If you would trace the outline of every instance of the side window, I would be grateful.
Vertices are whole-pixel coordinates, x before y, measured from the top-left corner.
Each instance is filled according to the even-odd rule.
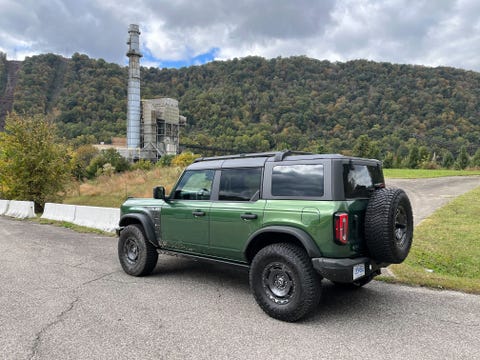
[[[375,166],[359,165],[357,164],[352,166],[344,165],[344,189],[346,198],[368,198],[370,195],[370,190],[374,188],[375,185],[383,183],[384,181],[381,169]]]
[[[322,197],[324,194],[324,170],[323,165],[312,165],[307,164],[303,165],[274,166],[272,174],[272,188],[271,192],[273,196],[282,197]]]
[[[173,193],[173,199],[196,200],[208,200],[210,199],[213,180],[215,171],[213,170],[193,170],[185,172]]]
[[[219,201],[251,201],[260,190],[261,178],[261,168],[243,168],[241,169],[222,169],[221,176],[219,194]]]

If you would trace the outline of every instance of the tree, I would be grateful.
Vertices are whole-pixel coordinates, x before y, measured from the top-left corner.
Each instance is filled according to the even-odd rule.
[[[34,201],[36,210],[40,212],[47,201],[57,201],[61,199],[61,194],[70,178],[70,160],[66,146],[57,139],[55,125],[43,116],[20,116],[16,114],[12,114],[6,117],[5,133],[0,133],[0,185],[1,197],[8,199]]]
[[[480,147],[475,153],[471,160],[471,166],[473,167],[480,168]]]
[[[454,165],[454,160],[453,154],[449,151],[448,150],[444,152],[443,157],[442,163],[442,167],[445,168],[449,169],[450,168]]]
[[[98,155],[99,151],[92,145],[82,145],[76,149],[73,153],[72,160],[72,175],[78,180],[82,180],[88,176],[87,169],[93,158]]]
[[[380,149],[379,145],[377,141],[371,141],[367,135],[363,134],[358,137],[353,148],[353,155],[359,157],[376,159],[380,159]]]
[[[410,148],[407,160],[407,167],[413,169],[417,168],[420,160],[419,148],[414,144],[410,147]]]
[[[469,157],[465,146],[462,146],[460,150],[460,152],[455,163],[455,169],[460,170],[461,170],[465,169],[468,165],[469,161]]]

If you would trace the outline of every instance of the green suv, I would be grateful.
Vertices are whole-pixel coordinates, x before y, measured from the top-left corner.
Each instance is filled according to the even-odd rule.
[[[334,155],[310,154],[285,151],[272,153],[246,154],[198,159],[184,171],[168,197],[163,187],[155,187],[152,199],[128,199],[121,208],[118,249],[119,260],[125,272],[136,277],[150,274],[156,266],[159,252],[230,264],[248,268],[251,291],[261,308],[270,316],[285,321],[296,321],[313,311],[319,302],[322,278],[326,278],[336,284],[353,287],[362,287],[380,273],[380,268],[404,261],[412,245],[413,223],[412,209],[408,197],[402,189],[386,189],[380,161]]]

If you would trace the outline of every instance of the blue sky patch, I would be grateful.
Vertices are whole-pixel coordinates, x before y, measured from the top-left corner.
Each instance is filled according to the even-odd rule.
[[[219,48],[212,48],[207,52],[199,55],[178,60],[174,60],[160,59],[153,56],[149,49],[142,49],[143,57],[141,60],[141,65],[142,62],[151,64],[152,63],[156,64],[160,68],[177,68],[186,67],[194,65],[201,65],[209,62],[214,60],[217,56],[220,50]]]

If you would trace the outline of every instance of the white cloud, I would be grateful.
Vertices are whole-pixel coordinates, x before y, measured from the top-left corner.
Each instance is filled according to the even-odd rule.
[[[364,58],[369,60],[420,64],[433,66],[442,65],[452,66],[480,71],[480,60],[476,53],[480,45],[480,3],[475,0],[388,0],[383,1],[373,0],[296,0],[195,0],[88,0],[78,1],[56,0],[0,0],[2,19],[0,26],[0,48],[10,57],[21,57],[26,54],[53,52],[69,57],[75,52],[84,52],[90,56],[124,64],[128,23],[140,24],[141,38],[144,49],[157,59],[175,61],[192,58],[218,48],[218,58],[223,59],[256,55],[267,57],[302,55],[334,61]],[[156,64],[154,58],[149,64]]]

